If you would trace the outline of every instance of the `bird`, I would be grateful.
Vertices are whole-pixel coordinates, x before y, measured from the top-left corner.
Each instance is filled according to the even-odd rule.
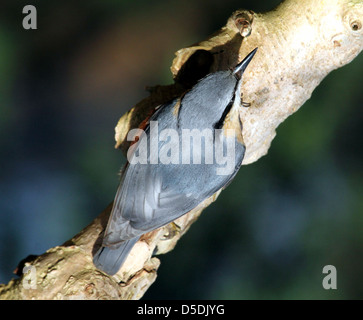
[[[256,48],[232,69],[210,73],[196,83],[190,90],[157,108],[142,130],[139,130],[127,152],[127,163],[123,171],[100,247],[93,257],[93,263],[97,268],[110,275],[117,274],[133,247],[142,235],[169,223],[189,212],[215,193],[229,184],[240,169],[246,150],[242,134],[243,125],[239,115],[240,108],[251,105],[243,101],[241,90],[243,73],[259,48]]]

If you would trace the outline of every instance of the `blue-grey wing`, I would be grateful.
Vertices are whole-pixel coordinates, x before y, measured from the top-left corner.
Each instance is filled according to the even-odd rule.
[[[221,175],[216,172],[215,160],[210,164],[204,164],[206,154],[202,154],[201,164],[184,163],[180,153],[178,163],[165,164],[160,161],[154,164],[150,164],[150,149],[148,151],[146,164],[138,162],[134,163],[132,157],[136,157],[137,151],[131,152],[132,156],[124,173],[114,201],[114,205],[104,238],[104,245],[110,245],[139,236],[147,232],[164,225],[172,221],[195,208],[200,203],[227,184],[235,174],[243,160],[244,146],[235,142],[237,148],[234,160],[235,164],[230,173]],[[222,105],[228,105],[233,88],[224,95],[229,97],[222,101],[218,95],[211,100],[213,105],[204,106],[203,100],[193,99],[189,101],[194,94],[193,90],[182,98],[178,98],[170,103],[160,107],[150,120],[150,124],[134,147],[140,149],[143,145],[150,146],[150,140],[152,121],[157,120],[159,134],[164,129],[172,129],[178,131],[179,139],[176,143],[180,148],[182,136],[182,129],[203,128],[203,116],[214,113],[202,109],[208,107],[211,111]],[[186,117],[193,107],[202,113],[185,122],[183,111]],[[215,137],[209,135],[203,143],[213,147]],[[210,125],[209,129],[213,130],[213,126],[220,118],[209,119]],[[220,73],[222,81],[227,81],[226,73]],[[159,153],[166,143],[157,145]],[[204,81],[211,81],[210,76]],[[199,85],[203,88],[203,81]],[[221,82],[213,80],[216,84]],[[177,117],[181,114],[181,118]]]
[[[238,170],[240,164],[236,164],[236,167],[230,175],[216,175],[215,167],[213,165],[195,164],[171,164],[167,165],[159,164],[138,164],[129,164],[124,174],[123,180],[118,190],[114,201],[114,205],[104,239],[104,244],[110,245],[133,238],[164,225],[174,220],[193,209],[200,203],[212,195],[217,191],[228,183]],[[237,161],[242,163],[242,157]]]
[[[175,188],[167,188],[163,182],[163,177],[158,166],[137,164],[133,165],[129,164],[126,170],[124,179],[118,190],[114,201],[114,205],[104,238],[104,244],[110,245],[119,243],[121,241],[127,240],[166,224],[174,220],[183,214],[194,208],[201,200],[192,193],[185,193],[188,191],[178,189],[178,185],[175,181]],[[174,178],[178,179],[177,174]]]

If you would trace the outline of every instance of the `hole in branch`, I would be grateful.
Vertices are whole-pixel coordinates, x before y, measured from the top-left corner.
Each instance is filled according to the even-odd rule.
[[[359,31],[362,27],[362,23],[360,21],[356,20],[352,22],[351,23],[350,25],[352,30],[355,31]]]

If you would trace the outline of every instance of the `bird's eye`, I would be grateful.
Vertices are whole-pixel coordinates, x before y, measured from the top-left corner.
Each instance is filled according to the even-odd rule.
[[[352,21],[350,24],[350,26],[353,31],[357,31],[361,30],[362,26],[362,23],[358,20],[354,20],[356,21]]]

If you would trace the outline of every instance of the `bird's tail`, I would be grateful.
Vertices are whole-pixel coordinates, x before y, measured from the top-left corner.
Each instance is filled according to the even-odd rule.
[[[138,240],[140,238],[136,237],[129,240],[124,241],[116,247],[117,246],[104,247],[103,245],[94,256],[93,261],[94,265],[99,269],[105,272],[110,275],[113,275],[118,272],[128,255],[132,248]]]

